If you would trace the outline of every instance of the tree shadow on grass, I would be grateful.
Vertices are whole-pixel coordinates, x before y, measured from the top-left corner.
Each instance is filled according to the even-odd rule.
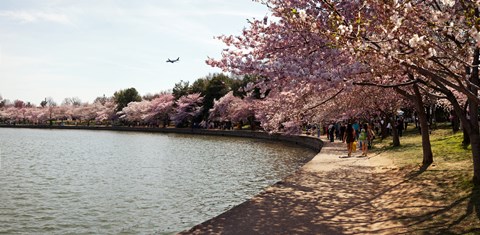
[[[401,219],[405,220],[405,224],[410,228],[409,230],[416,233],[429,234],[467,234],[469,233],[480,234],[480,187],[474,186],[472,189],[471,193],[465,196],[457,197],[457,199],[438,205],[434,210],[426,210],[422,213],[405,216]],[[444,174],[438,174],[436,181],[440,181]],[[424,190],[435,190],[435,187],[428,187]],[[428,196],[422,195],[423,198],[428,199],[433,199]]]
[[[457,219],[451,223],[449,225],[445,232],[449,232],[450,229],[460,224],[469,217],[473,216],[474,212],[478,223],[476,228],[470,228],[472,229],[465,231],[468,232],[480,232],[480,187],[477,185],[475,185],[472,190],[471,194],[466,197],[461,198],[460,200],[465,200],[469,199],[465,213],[462,215]]]

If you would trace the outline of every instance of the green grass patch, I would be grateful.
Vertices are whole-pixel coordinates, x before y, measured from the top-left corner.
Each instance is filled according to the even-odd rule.
[[[400,139],[401,146],[392,147],[392,137],[382,140],[376,140],[372,153],[392,160],[395,165],[405,172],[408,183],[423,189],[416,195],[417,199],[433,202],[441,206],[435,211],[427,213],[409,222],[412,234],[480,234],[480,189],[472,184],[473,168],[471,148],[462,146],[463,135],[461,131],[455,134],[447,124],[439,124],[436,129],[431,131],[430,141],[435,162],[425,170],[420,170],[423,158],[421,134],[412,124]],[[422,222],[417,222],[420,217]]]
[[[379,154],[381,153],[388,152],[387,157],[394,159],[394,162],[400,166],[400,167],[418,164],[422,163],[423,154],[422,145],[422,139],[418,129],[411,125],[400,139],[401,146],[395,147],[392,146],[392,137],[387,138],[382,141],[379,140],[375,142],[374,149],[370,152]],[[465,148],[462,144],[463,138],[463,134],[461,131],[454,134],[451,129],[442,128],[431,131],[430,140],[435,164],[450,163],[462,163],[466,161],[472,162],[471,147]],[[445,125],[438,125],[442,127]]]

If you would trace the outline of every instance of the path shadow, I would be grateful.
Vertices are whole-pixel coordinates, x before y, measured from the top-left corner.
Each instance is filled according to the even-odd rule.
[[[398,195],[389,195],[393,189],[409,190],[408,185],[401,183],[392,186],[383,184],[392,178],[390,174],[371,174],[372,168],[360,166],[353,170],[345,168],[322,173],[300,172],[289,177],[282,182],[274,185],[261,194],[213,219],[180,234],[353,234],[376,233],[399,233],[407,231],[392,209],[379,204],[375,201],[382,197],[389,197],[396,203],[400,203],[405,199],[398,199]],[[379,226],[373,229],[372,225]],[[296,182],[302,182],[301,186]]]
[[[432,164],[433,163],[429,163],[427,164],[422,164],[419,168],[418,170],[414,170],[407,174],[408,179],[415,179],[413,178],[417,177],[426,171]]]
[[[194,227],[179,234],[334,234],[450,234],[475,233],[480,232],[480,192],[478,187],[474,188],[470,194],[463,197],[459,196],[455,201],[445,201],[443,196],[449,191],[434,183],[444,180],[444,175],[440,174],[424,177],[429,164],[410,171],[394,169],[378,173],[372,167],[360,166],[340,168],[329,171],[313,172],[302,169],[278,183],[270,187],[250,200],[235,207],[219,216]],[[331,150],[334,155],[343,158],[348,158],[339,148]],[[471,221],[479,225],[462,228],[463,224]],[[466,212],[459,217],[458,210]],[[456,214],[458,218],[451,217]]]

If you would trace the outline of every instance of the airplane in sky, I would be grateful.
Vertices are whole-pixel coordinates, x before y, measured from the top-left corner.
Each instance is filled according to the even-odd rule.
[[[169,63],[174,63],[179,61],[179,56],[178,58],[174,60],[169,59],[168,58],[166,62]]]

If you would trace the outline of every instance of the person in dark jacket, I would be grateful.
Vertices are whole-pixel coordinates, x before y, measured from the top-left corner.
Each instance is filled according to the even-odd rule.
[[[353,150],[353,146],[356,139],[356,135],[355,131],[352,126],[351,124],[348,124],[342,141],[347,143],[348,157],[350,157]]]

